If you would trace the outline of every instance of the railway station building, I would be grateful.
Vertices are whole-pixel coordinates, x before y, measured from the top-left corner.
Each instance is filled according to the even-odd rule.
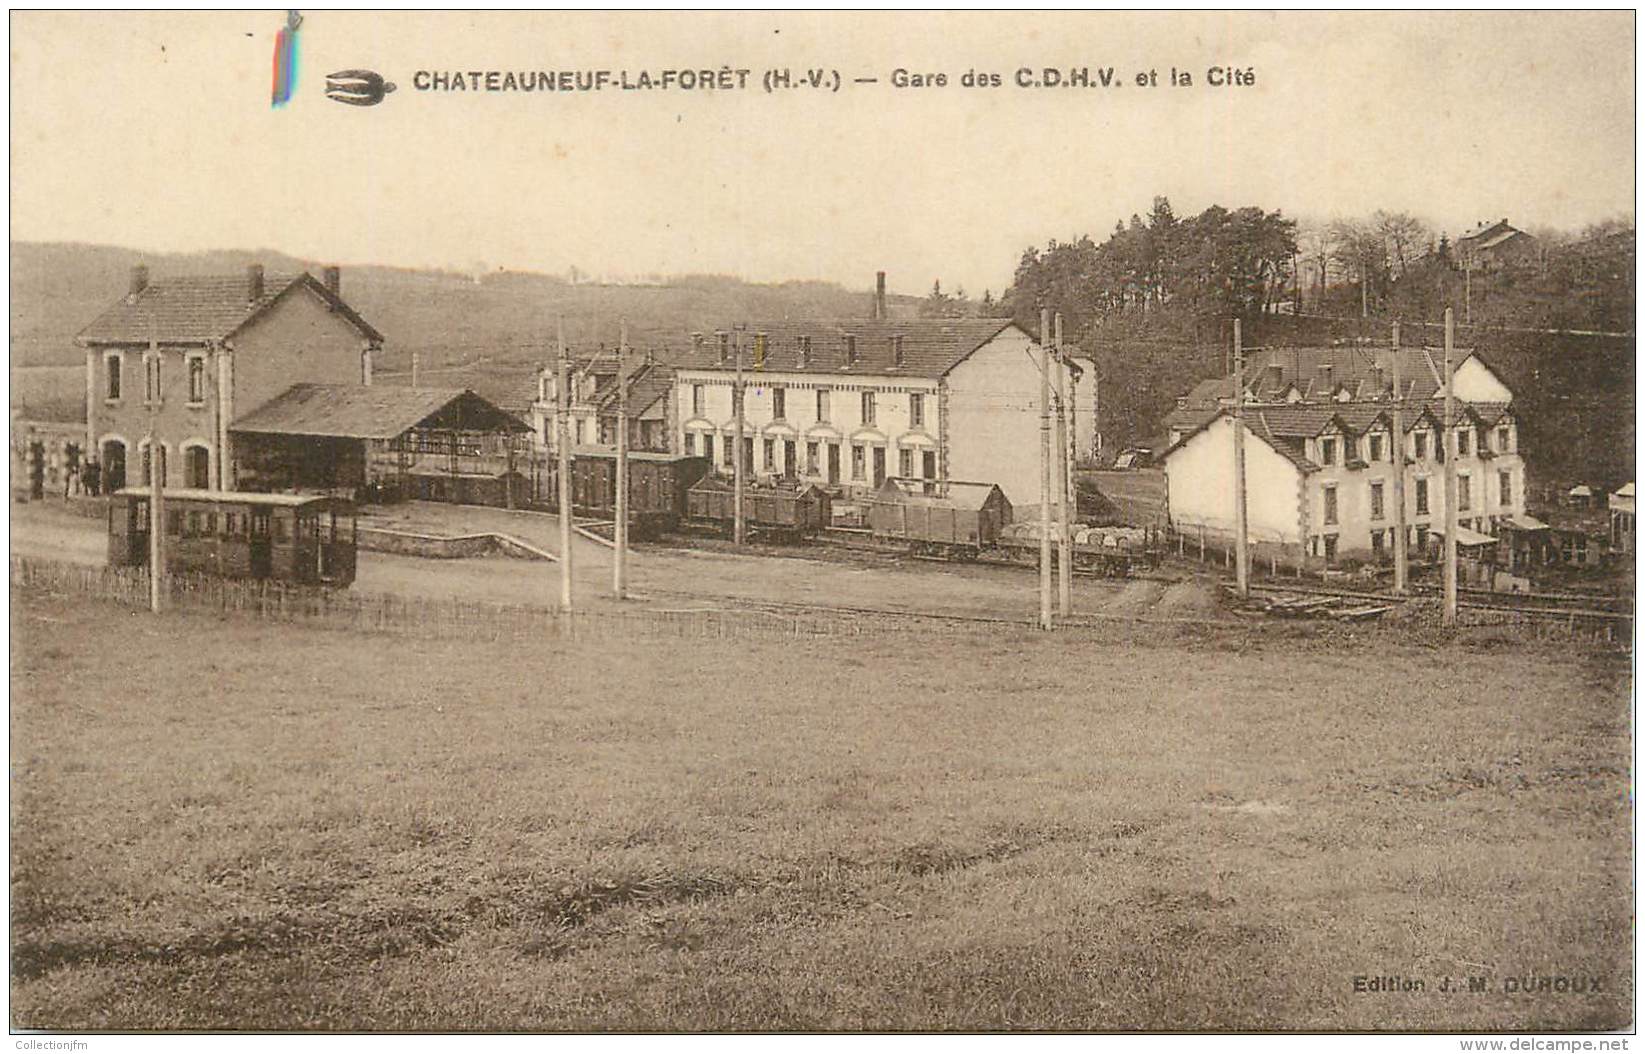
[[[75,338],[86,354],[85,448],[100,460],[105,492],[146,481],[150,443],[159,442],[168,486],[222,490],[234,487],[236,454],[231,427],[237,419],[267,403],[298,382],[369,385],[373,356],[380,350],[384,337],[342,299],[340,270],[326,267],[321,280],[308,273],[273,275],[254,263],[242,275],[174,277],[152,281],[145,265],[132,268],[128,290]]]

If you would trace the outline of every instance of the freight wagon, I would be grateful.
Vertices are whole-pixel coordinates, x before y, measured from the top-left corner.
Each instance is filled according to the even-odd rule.
[[[630,451],[628,455],[628,507],[630,536],[639,541],[678,528],[686,508],[688,490],[708,473],[710,466],[707,458],[678,456],[666,453]],[[616,513],[616,450],[602,447],[579,447],[572,451],[572,503],[575,514],[614,521]]]
[[[356,507],[349,499],[320,495],[276,494],[168,488],[161,493],[165,520],[165,562],[168,571],[346,587],[354,581],[356,570]],[[130,487],[111,494],[108,504],[108,555],[110,566],[146,566],[149,560],[150,498],[148,487]]]
[[[1142,528],[1120,527],[1095,527],[1073,523],[1070,527],[1072,564],[1075,568],[1114,577],[1125,577],[1140,569],[1151,568],[1158,563],[1159,553],[1150,531]],[[1000,548],[1014,562],[1033,564],[1039,560],[1040,523],[1033,521],[1024,521],[1010,526],[1001,533]],[[1057,525],[1052,525],[1052,563],[1058,560]]]
[[[891,477],[868,499],[868,527],[875,540],[905,544],[912,554],[971,560],[997,545],[1001,530],[1012,522],[1012,505],[998,486],[990,483],[952,482],[941,484],[922,479]]]
[[[781,481],[765,484],[745,484],[743,496],[744,521],[750,536],[759,535],[782,541],[797,542],[829,525],[832,514],[832,501],[827,493],[815,485]],[[735,494],[733,485],[715,476],[707,476],[688,490],[687,498],[688,524],[730,535],[734,531]]]

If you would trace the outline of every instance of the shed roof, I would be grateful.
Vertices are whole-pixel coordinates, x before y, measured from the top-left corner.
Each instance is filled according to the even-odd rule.
[[[882,375],[899,375],[930,378],[941,378],[981,347],[1009,328],[1019,328],[1009,319],[830,320],[769,322],[752,325],[742,334],[744,371],[754,374],[753,357],[756,334],[766,334],[765,372]],[[720,361],[716,335],[711,333],[676,359],[680,369],[734,370],[736,361]],[[893,338],[900,336],[903,342],[903,365],[894,364]],[[800,337],[809,338],[811,351],[805,365],[800,362]],[[856,361],[847,365],[847,337],[856,337]]]
[[[936,495],[927,495],[923,492],[927,481],[920,478],[888,477],[877,493],[895,497],[900,501],[912,504],[955,506],[970,509],[980,509],[984,507],[992,495],[997,492],[1004,498],[1003,492],[996,484],[964,481],[951,481],[945,484],[935,484],[943,493]]]
[[[380,342],[385,338],[342,300],[308,272],[264,275],[262,298],[249,300],[246,275],[181,276],[154,280],[139,293],[120,298],[75,338],[80,345],[145,345],[152,339],[165,344],[204,344],[209,341],[226,340],[296,290],[305,289],[319,297],[369,339]]]
[[[296,384],[274,399],[244,415],[230,426],[230,432],[245,434],[277,434],[362,439],[392,439],[420,425],[478,431],[530,431],[528,426],[469,390],[413,388],[387,385],[336,385]]]

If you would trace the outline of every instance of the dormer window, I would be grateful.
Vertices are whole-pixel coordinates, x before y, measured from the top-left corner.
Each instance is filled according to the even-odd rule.
[[[753,349],[753,365],[755,369],[764,369],[768,342],[767,333],[755,333]]]
[[[904,338],[901,334],[891,337],[891,347],[893,364],[897,367],[901,367],[905,364],[904,355]]]
[[[730,362],[730,333],[723,331],[718,331],[716,335],[718,346],[719,361],[722,365]]]
[[[1320,456],[1321,464],[1325,466],[1333,466],[1336,462],[1336,439],[1328,437],[1320,439]]]
[[[847,335],[845,339],[846,365],[849,366],[855,365],[857,361],[857,339],[855,335]]]
[[[802,335],[798,337],[798,348],[799,364],[802,368],[809,367],[811,363],[811,353],[812,349],[811,338],[809,335]]]

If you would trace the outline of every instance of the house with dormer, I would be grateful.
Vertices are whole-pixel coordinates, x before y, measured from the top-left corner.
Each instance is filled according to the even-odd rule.
[[[1039,502],[1040,371],[1037,338],[1008,319],[887,319],[776,322],[751,325],[740,335],[727,330],[691,335],[688,351],[675,360],[676,450],[684,455],[708,457],[720,473],[732,473],[737,424],[733,401],[739,335],[744,388],[742,454],[746,470],[756,476],[787,477],[821,485],[848,497],[867,496],[891,478],[996,483],[1015,507]],[[1096,380],[1091,362],[1071,354],[1078,375],[1069,397],[1076,457],[1089,457],[1095,440]]]
[[[1444,374],[1429,348],[1400,350],[1399,395],[1395,396],[1392,350],[1345,346],[1340,348],[1276,349],[1260,356],[1248,372],[1244,389],[1249,537],[1286,554],[1334,561],[1350,555],[1372,559],[1392,551],[1396,521],[1395,475],[1403,472],[1407,542],[1418,553],[1435,546],[1444,523]],[[1482,545],[1525,513],[1524,467],[1510,390],[1483,359],[1469,351],[1452,371],[1459,538]],[[1230,539],[1234,525],[1233,378],[1217,378],[1197,385],[1166,419],[1172,443],[1163,457],[1171,522],[1178,527]],[[1401,411],[1401,435],[1393,434],[1393,409]]]

